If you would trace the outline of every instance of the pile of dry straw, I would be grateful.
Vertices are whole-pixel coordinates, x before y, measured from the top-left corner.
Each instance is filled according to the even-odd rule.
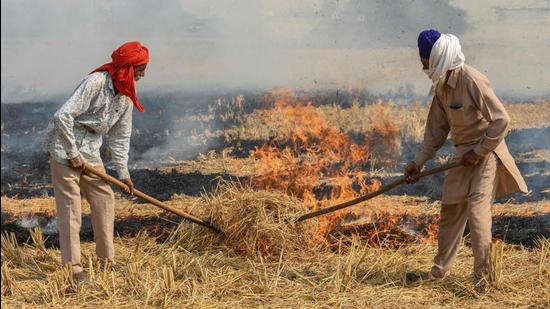
[[[210,218],[211,222],[225,233],[226,237],[222,239],[225,245],[233,249],[236,253],[250,257],[259,257],[269,260],[278,259],[283,252],[290,252],[312,250],[315,246],[315,237],[316,225],[315,220],[296,222],[297,218],[306,211],[301,201],[297,199],[278,192],[268,191],[254,191],[248,188],[244,188],[233,182],[223,182],[213,194],[205,195],[200,203],[205,208],[206,216]]]

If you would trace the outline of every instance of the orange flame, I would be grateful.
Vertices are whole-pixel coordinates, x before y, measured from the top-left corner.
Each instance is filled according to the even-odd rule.
[[[250,158],[255,161],[256,175],[251,178],[251,185],[259,189],[278,190],[302,199],[311,210],[325,207],[329,204],[351,198],[377,190],[380,186],[380,181],[367,178],[367,173],[362,170],[368,164],[374,149],[382,149],[394,155],[398,144],[398,129],[389,119],[389,115],[382,115],[373,126],[374,130],[362,143],[356,143],[344,132],[328,124],[322,113],[309,101],[297,98],[290,90],[278,89],[264,95],[264,101],[273,108],[260,112],[263,121],[271,127],[276,134],[265,144],[255,149]],[[318,238],[324,238],[342,214],[334,213],[328,216],[321,217],[317,234]]]

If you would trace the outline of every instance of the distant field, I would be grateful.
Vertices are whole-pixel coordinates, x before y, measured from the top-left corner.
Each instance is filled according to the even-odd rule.
[[[419,104],[401,105],[396,105],[389,102],[382,102],[362,105],[355,101],[349,108],[344,108],[334,105],[325,105],[318,108],[330,126],[338,128],[344,132],[355,133],[364,133],[372,131],[372,126],[376,117],[389,117],[396,124],[399,129],[400,134],[404,140],[422,141],[424,126],[427,117],[428,107]],[[512,120],[511,127],[512,130],[546,127],[550,126],[550,101],[518,103],[507,103],[505,106]],[[269,129],[255,117],[255,112],[244,121],[244,128],[239,130],[244,134],[240,138],[267,138]],[[259,111],[256,113],[262,113],[265,111]]]

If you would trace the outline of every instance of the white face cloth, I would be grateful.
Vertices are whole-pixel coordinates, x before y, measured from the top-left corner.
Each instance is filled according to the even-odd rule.
[[[423,70],[433,82],[433,85],[430,93],[433,94],[440,79],[445,76],[446,72],[460,67],[464,65],[465,57],[461,50],[461,46],[458,38],[451,34],[441,34],[440,38],[436,42],[433,46],[430,54],[429,65],[429,69]]]

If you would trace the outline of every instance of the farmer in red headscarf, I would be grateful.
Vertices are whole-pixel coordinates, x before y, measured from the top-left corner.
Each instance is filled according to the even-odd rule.
[[[141,112],[145,111],[137,98],[135,84],[144,75],[149,58],[149,50],[138,42],[127,42],[112,53],[112,61],[96,69],[85,78],[70,97],[53,116],[50,122],[44,143],[44,149],[49,155],[58,218],[60,247],[63,265],[71,264],[76,280],[87,281],[87,275],[80,264],[80,246],[79,235],[81,223],[81,193],[90,204],[97,258],[114,268],[119,268],[114,259],[113,235],[114,231],[114,195],[110,186],[99,178],[84,174],[83,170],[85,163],[104,171],[100,150],[104,135],[107,136],[107,147],[111,156],[111,162],[120,179],[129,187],[127,193],[133,193],[133,185],[128,170],[127,165],[132,123],[132,111],[134,106]]]

